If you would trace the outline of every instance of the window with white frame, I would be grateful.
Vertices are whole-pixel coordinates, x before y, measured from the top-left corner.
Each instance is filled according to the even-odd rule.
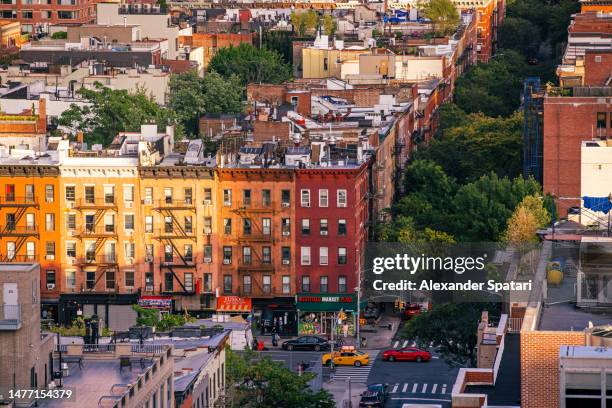
[[[123,188],[123,196],[124,202],[128,203],[132,203],[134,200],[134,186],[132,185],[124,185]]]
[[[343,189],[339,189],[338,191],[337,189],[337,207],[347,207],[347,191]]]
[[[322,265],[328,265],[328,247],[320,247],[319,250],[319,264]]]
[[[301,207],[310,207],[310,190],[306,189],[302,189],[301,192],[300,196],[301,198]]]
[[[301,247],[301,265],[309,265],[311,264],[310,253],[310,247]]]
[[[319,207],[328,207],[329,198],[328,191],[327,189],[319,189]]]

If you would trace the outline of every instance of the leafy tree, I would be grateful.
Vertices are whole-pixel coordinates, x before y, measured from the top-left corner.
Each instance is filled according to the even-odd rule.
[[[431,21],[435,31],[443,35],[452,34],[458,25],[460,20],[459,14],[454,4],[449,0],[430,0],[426,3],[421,5],[423,15]]]
[[[504,240],[514,246],[520,246],[527,243],[532,243],[538,241],[536,234],[537,230],[550,223],[551,217],[542,200],[535,196],[531,195],[525,197],[513,212],[512,216],[508,219],[506,231],[504,235]]]
[[[482,303],[453,302],[434,305],[430,312],[421,314],[414,317],[405,325],[400,334],[404,338],[415,340],[420,347],[428,348],[431,343],[438,351],[448,364],[454,366],[474,366],[476,362],[477,330],[481,315],[483,310],[496,310],[498,306]]]
[[[513,49],[519,51],[527,56],[533,56],[537,55],[539,47],[541,41],[539,28],[528,20],[518,17],[508,17],[500,27],[498,31],[499,47],[505,49]]]
[[[319,25],[320,18],[318,12],[312,10],[297,12],[293,11],[290,16],[291,23],[293,26],[295,32],[301,37],[305,35],[308,30],[316,30]]]
[[[96,83],[94,89],[81,88],[76,92],[89,104],[82,107],[72,103],[70,108],[63,112],[58,121],[59,125],[68,129],[73,136],[77,131],[84,131],[85,139],[88,143],[100,143],[107,146],[119,132],[139,131],[141,124],[154,123],[162,127],[173,122],[173,116],[171,112],[157,105],[153,99],[147,95],[145,89],[140,89],[131,94],[126,90],[113,90]]]
[[[295,34],[288,31],[268,30],[264,30],[262,34],[263,36],[262,43],[267,49],[278,52],[282,56],[284,61],[291,62],[293,61],[293,55],[292,42],[294,38],[291,37]]]
[[[437,243],[452,244],[456,241],[453,236],[443,231],[438,231],[428,228],[421,230],[417,229],[412,218],[404,215],[399,215],[390,222],[384,225],[380,233],[380,240],[388,242],[398,242],[406,244],[415,243]]]
[[[199,77],[195,71],[189,71],[181,74],[176,74],[171,77],[169,88],[169,107],[174,113],[178,122],[182,125],[189,136],[194,138],[198,133],[199,117],[205,113],[239,113],[242,108],[242,99],[244,92],[244,88],[239,77],[235,75],[231,75],[226,79],[214,71],[210,72],[203,78]]]
[[[243,84],[252,83],[281,83],[291,78],[291,67],[283,61],[282,57],[279,53],[263,48],[259,49],[249,44],[243,43],[236,47],[231,46],[226,48],[221,48],[211,60],[209,64],[209,70],[218,72],[219,74],[227,79],[235,75],[239,77]]]
[[[226,353],[227,380],[226,394],[232,406],[250,408],[298,407],[303,408],[332,408],[336,406],[330,394],[324,390],[314,392],[309,388],[308,383],[315,375],[307,372],[299,376],[283,365],[272,361],[268,358],[255,360],[252,352],[240,355],[228,349]]]
[[[56,31],[58,32],[54,32],[51,36],[52,39],[67,39],[67,32],[65,31]]]
[[[572,14],[579,12],[580,8],[579,2],[574,0],[560,0],[559,2],[550,8],[550,13],[548,17],[549,39],[555,57],[557,57],[564,52],[563,44],[567,43],[568,31],[568,27],[570,23]]]
[[[322,23],[324,35],[332,36],[335,34],[337,27],[336,21],[332,15],[330,14],[326,14],[323,18]]]

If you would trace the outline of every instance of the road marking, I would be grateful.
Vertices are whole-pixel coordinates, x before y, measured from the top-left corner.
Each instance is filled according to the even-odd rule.
[[[408,340],[405,340],[402,346],[403,348],[407,347],[408,343]]]
[[[408,383],[404,383],[403,390],[402,388],[402,393],[405,393],[409,384]]]
[[[443,383],[441,393],[444,394],[446,394],[446,390],[447,386],[448,385],[444,384]]]
[[[402,397],[393,397],[390,399],[395,400],[404,400],[423,401],[432,401],[447,402],[451,402],[451,400],[450,399],[446,399],[426,398],[422,398]],[[406,404],[404,404],[403,407],[410,407]]]
[[[432,359],[438,359],[441,357],[437,356],[431,356]]]
[[[426,393],[428,385],[427,383],[424,383],[423,386],[421,393]]]
[[[416,342],[413,341],[411,344],[411,347],[416,347]]]
[[[433,394],[435,394],[438,386],[438,384],[434,384],[431,392]]]
[[[395,341],[395,342],[392,348],[395,349],[397,349],[399,344],[399,340]]]
[[[395,384],[395,385],[392,391],[390,392],[394,393],[398,391],[397,390],[399,386],[399,384]]]
[[[416,393],[418,387],[418,383],[415,383],[412,389],[412,393]]]

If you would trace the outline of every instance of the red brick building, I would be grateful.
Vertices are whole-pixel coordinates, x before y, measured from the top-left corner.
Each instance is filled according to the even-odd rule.
[[[0,3],[0,18],[15,20],[20,22],[24,32],[35,32],[39,30],[45,32],[48,30],[49,25],[64,24],[90,23],[95,21],[95,6],[94,0],[51,0],[39,3],[26,0],[8,0]]]

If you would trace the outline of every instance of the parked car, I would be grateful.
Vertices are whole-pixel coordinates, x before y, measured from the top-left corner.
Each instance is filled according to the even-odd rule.
[[[383,408],[386,402],[388,397],[387,384],[378,383],[374,384],[368,385],[367,389],[361,394],[359,404],[359,408],[368,408],[372,407]]]
[[[352,365],[358,367],[369,364],[369,354],[361,351],[356,350],[354,346],[344,346],[338,351],[331,353],[327,353],[322,356],[322,365],[330,365],[332,361],[334,365]]]
[[[431,360],[431,352],[414,347],[406,347],[406,348],[387,350],[383,352],[383,361],[410,361],[423,362]]]
[[[330,343],[326,339],[316,336],[301,336],[295,339],[286,341],[282,343],[282,349],[291,351],[294,350],[303,350],[318,351],[325,350],[330,348]]]
[[[410,319],[415,316],[419,315],[421,312],[421,307],[419,304],[415,303],[409,303],[411,304],[407,304],[405,309],[402,314],[402,318],[406,319]]]

